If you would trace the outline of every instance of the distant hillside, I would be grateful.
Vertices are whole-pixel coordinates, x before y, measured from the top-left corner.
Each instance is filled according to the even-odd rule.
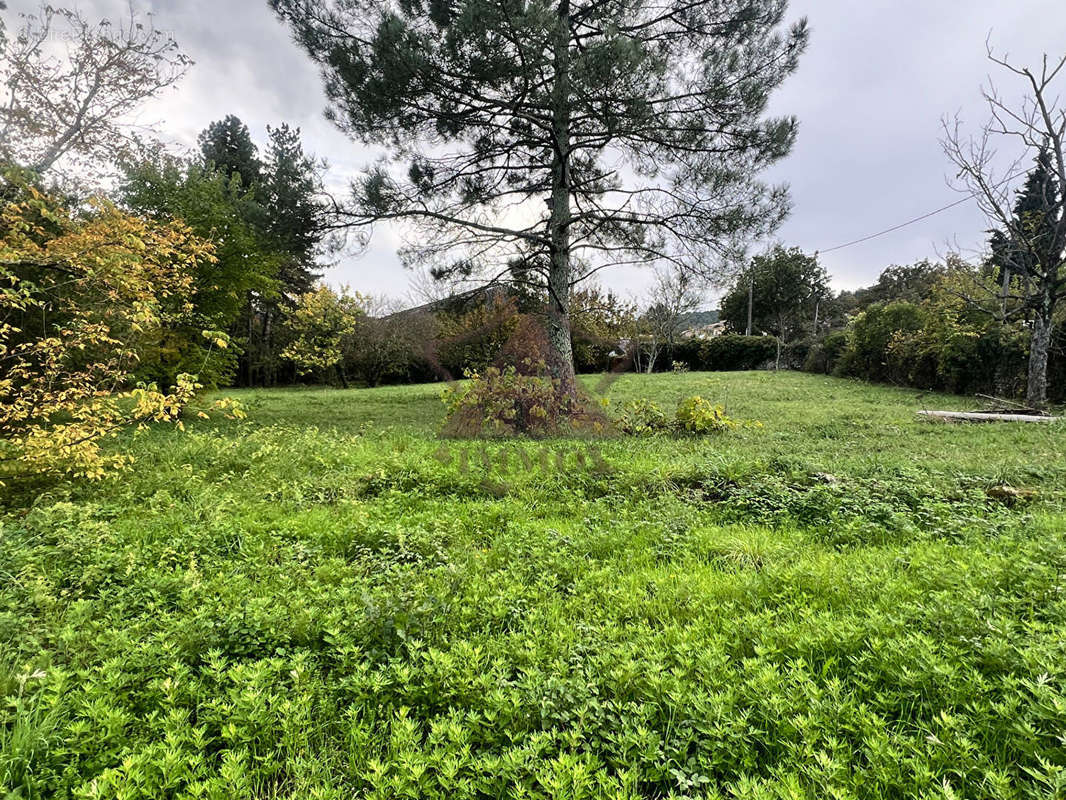
[[[679,318],[678,327],[681,330],[685,330],[715,323],[719,321],[719,310],[709,310],[711,311],[690,312],[683,315]]]

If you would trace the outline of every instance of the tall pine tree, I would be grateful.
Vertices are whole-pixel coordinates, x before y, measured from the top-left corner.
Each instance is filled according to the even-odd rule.
[[[574,384],[569,312],[574,284],[600,267],[621,263],[667,265],[705,274],[745,243],[773,231],[788,211],[787,190],[759,182],[758,173],[788,153],[796,135],[796,120],[766,117],[769,94],[794,70],[808,37],[804,21],[784,28],[785,0],[270,0],[324,72],[332,119],[356,140],[385,148],[389,158],[360,181],[347,221],[358,228],[388,219],[419,224],[410,252],[425,259],[471,263],[501,274],[516,256],[541,265],[549,299],[546,316],[549,369],[572,392]]]
[[[286,308],[291,308],[299,297],[311,291],[319,275],[317,268],[318,260],[326,250],[328,207],[323,201],[322,165],[304,153],[299,129],[283,124],[276,128],[268,127],[268,141],[259,194],[266,212],[265,229],[283,256],[279,273],[280,294],[259,304],[253,356],[257,362],[259,379],[267,385],[276,382],[278,367],[277,323]]]

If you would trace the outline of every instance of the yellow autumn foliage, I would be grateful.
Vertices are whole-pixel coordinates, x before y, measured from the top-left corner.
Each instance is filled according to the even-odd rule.
[[[162,421],[179,421],[179,415],[200,387],[193,375],[181,375],[176,385],[164,391],[153,385],[130,385],[141,337],[167,322],[165,308],[187,310],[196,263],[214,258],[211,245],[197,237],[181,222],[157,222],[136,217],[101,199],[78,211],[69,210],[53,198],[31,187],[8,188],[17,198],[6,200],[0,213],[0,482],[14,478],[61,475],[94,479],[129,464],[129,456],[100,447],[103,441],[127,427]],[[240,412],[225,400],[226,413]]]
[[[346,286],[337,291],[325,285],[320,285],[298,298],[295,308],[288,314],[288,322],[294,334],[293,340],[282,353],[282,357],[292,361],[301,375],[323,372],[338,368],[353,345],[353,340],[366,316],[367,299],[357,292],[352,294]]]

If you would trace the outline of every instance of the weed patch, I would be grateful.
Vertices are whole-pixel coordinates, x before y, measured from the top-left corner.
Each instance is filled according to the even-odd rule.
[[[721,436],[620,437],[596,443],[600,462],[579,439],[460,441],[438,439],[441,411],[437,387],[243,393],[250,420],[196,422],[185,437],[160,429],[136,437],[138,471],[97,485],[64,484],[28,504],[9,504],[0,521],[0,786],[17,797],[532,797],[941,797],[1044,798],[1063,793],[1066,665],[1066,440],[1051,426],[964,428],[916,424],[909,393],[805,375],[683,373],[624,377],[610,387],[615,408],[643,396],[667,409],[694,395],[721,398],[738,418],[764,420],[764,428],[738,427]],[[1035,494],[1007,503],[994,489],[1030,488]],[[811,403],[829,410],[812,421]]]

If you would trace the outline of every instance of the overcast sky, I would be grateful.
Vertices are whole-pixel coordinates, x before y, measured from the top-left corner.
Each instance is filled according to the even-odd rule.
[[[825,250],[938,208],[960,198],[947,183],[952,171],[938,143],[942,115],[959,113],[975,125],[985,118],[978,89],[995,67],[985,59],[985,39],[1020,63],[1036,63],[1044,52],[1060,55],[1066,48],[1066,11],[1060,0],[792,0],[791,17],[807,16],[812,30],[810,46],[797,72],[773,99],[775,113],[796,115],[800,122],[799,140],[792,154],[773,169],[772,179],[791,183],[794,211],[777,236],[786,244],[809,250]],[[153,11],[157,27],[171,31],[196,64],[180,86],[145,110],[142,120],[158,122],[177,143],[193,147],[197,133],[210,122],[232,112],[247,122],[258,141],[264,141],[266,125],[284,121],[302,127],[306,149],[330,161],[330,184],[340,188],[371,156],[323,120],[325,102],[317,71],[262,0],[134,0],[137,8]],[[837,289],[870,284],[886,265],[938,257],[954,246],[971,253],[982,244],[986,225],[972,201],[884,237],[822,256]],[[346,259],[328,271],[325,279],[364,291],[400,298],[407,294],[410,276],[396,261],[397,234],[381,227],[365,255]],[[80,0],[76,5],[91,16],[114,17],[126,10],[126,0]],[[645,274],[631,271],[603,278],[626,294],[639,292]],[[8,23],[14,28],[16,13],[37,7],[35,0],[9,0]],[[1000,88],[1014,90],[1012,76],[991,73]]]

